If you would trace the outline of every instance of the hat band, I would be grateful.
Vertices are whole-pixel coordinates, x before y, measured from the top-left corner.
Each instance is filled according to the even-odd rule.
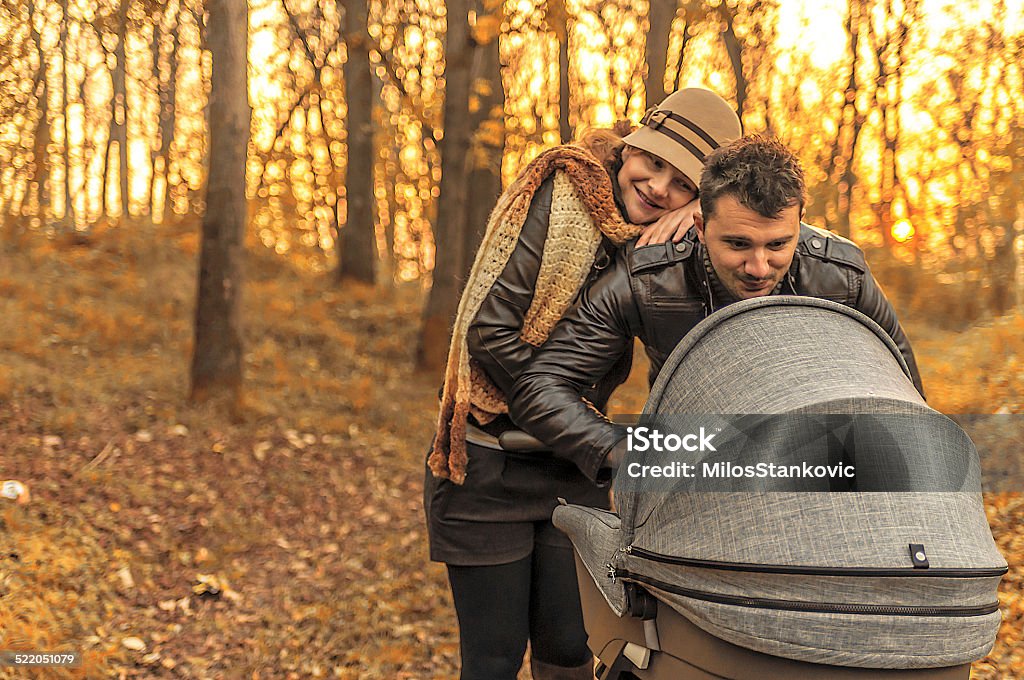
[[[701,152],[694,144],[678,133],[665,126],[666,119],[670,119],[678,123],[694,133],[714,150],[721,146],[715,139],[696,123],[670,110],[660,110],[652,107],[644,116],[641,123],[669,137],[686,148],[703,162],[705,158],[705,153]]]
[[[705,161],[706,155],[693,143],[675,131],[663,126],[656,127],[648,126],[653,130],[667,136],[685,148],[702,163]]]

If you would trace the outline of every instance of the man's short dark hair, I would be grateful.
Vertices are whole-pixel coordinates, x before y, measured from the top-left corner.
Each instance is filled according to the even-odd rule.
[[[805,200],[805,182],[800,163],[793,153],[777,140],[759,135],[746,135],[716,150],[706,158],[699,189],[701,210],[705,220],[711,218],[718,198],[731,194],[745,207],[765,217],[776,218],[785,209],[798,204],[802,213]]]

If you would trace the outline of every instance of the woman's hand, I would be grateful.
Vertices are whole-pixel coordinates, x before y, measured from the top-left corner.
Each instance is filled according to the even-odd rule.
[[[635,247],[663,243],[668,241],[679,242],[694,223],[694,215],[700,212],[699,198],[695,198],[685,205],[664,215],[655,222],[645,226],[637,242]]]

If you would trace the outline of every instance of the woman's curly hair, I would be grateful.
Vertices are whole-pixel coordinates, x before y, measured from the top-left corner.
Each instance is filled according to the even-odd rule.
[[[585,130],[575,144],[587,150],[596,158],[604,164],[606,168],[615,169],[621,164],[621,156],[624,145],[623,138],[635,130],[635,126],[628,120],[619,120],[611,128],[592,128]]]

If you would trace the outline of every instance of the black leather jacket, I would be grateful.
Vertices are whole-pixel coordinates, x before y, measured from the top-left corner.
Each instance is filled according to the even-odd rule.
[[[682,242],[621,249],[612,266],[581,295],[576,305],[563,317],[511,391],[510,415],[520,427],[552,447],[557,455],[569,458],[592,480],[605,477],[599,473],[606,455],[625,437],[625,427],[613,424],[581,398],[582,389],[599,381],[609,368],[611,360],[640,337],[651,360],[651,383],[675,346],[688,331],[723,303],[716,301],[695,230],[691,229]],[[914,355],[894,311],[868,269],[862,252],[854,243],[823,230],[801,224],[798,248],[780,292],[828,299],[854,308],[871,318],[890,335],[903,354],[918,390],[924,394]]]
[[[516,380],[532,358],[536,348],[520,338],[525,315],[531,304],[547,233],[553,193],[553,181],[551,176],[540,185],[535,193],[516,246],[507,264],[484,300],[467,333],[467,344],[470,355],[485,371],[497,387],[508,396]],[[603,410],[613,390],[627,378],[632,364],[632,343],[625,343],[608,361],[602,375],[573,395],[581,394],[591,403]],[[583,289],[611,264],[615,246],[606,240],[597,257]],[[508,417],[502,417],[482,429],[495,436],[514,427]]]

